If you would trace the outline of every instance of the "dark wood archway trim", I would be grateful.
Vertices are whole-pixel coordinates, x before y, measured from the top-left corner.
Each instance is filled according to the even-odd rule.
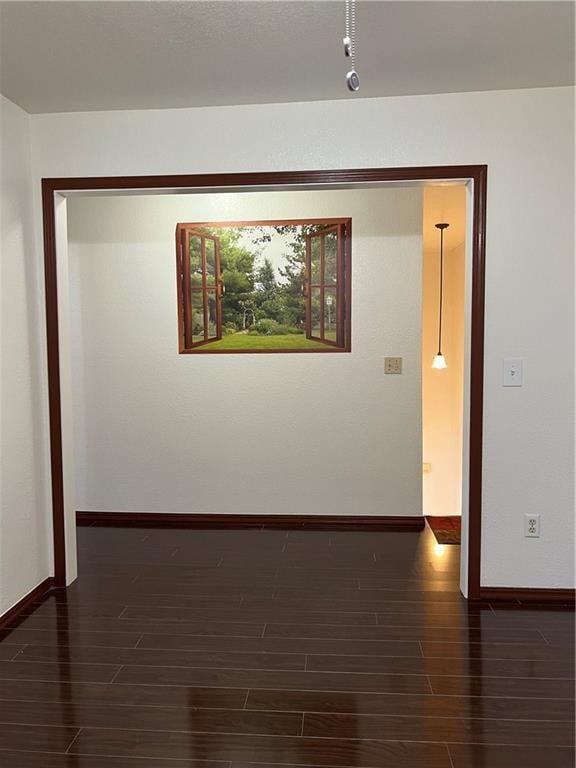
[[[55,580],[56,587],[64,587],[66,583],[65,535],[59,345],[55,210],[54,196],[55,192],[139,190],[177,191],[216,188],[241,191],[249,187],[261,189],[331,187],[335,185],[371,184],[450,180],[472,180],[474,184],[472,234],[472,280],[470,390],[469,466],[468,597],[474,600],[481,597],[480,577],[482,485],[484,342],[485,252],[487,165],[466,165],[462,166],[440,166],[243,173],[69,178],[44,178],[42,184],[49,409]]]
[[[200,529],[229,528],[285,529],[334,530],[365,530],[407,532],[422,531],[425,527],[425,518],[421,516],[341,515],[285,514],[212,514],[112,512],[84,511],[76,511],[76,521],[78,526],[107,526],[128,527]]]

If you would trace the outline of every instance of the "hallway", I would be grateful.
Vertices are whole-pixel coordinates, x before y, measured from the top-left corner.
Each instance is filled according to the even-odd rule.
[[[86,526],[78,528],[80,579],[64,594],[53,593],[0,636],[0,758],[2,768],[247,768],[283,765],[382,768],[570,768],[573,764],[573,612],[566,607],[467,604],[458,592],[459,546],[438,546],[428,528],[420,534],[372,530],[166,529]]]

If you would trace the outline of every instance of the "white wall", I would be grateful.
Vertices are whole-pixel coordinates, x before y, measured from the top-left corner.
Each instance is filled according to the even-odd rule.
[[[9,101],[0,96],[1,258],[0,288],[1,292],[1,418],[0,598],[0,616],[51,574],[51,525],[47,478],[47,444],[42,438],[45,397],[40,385],[42,358],[41,348],[44,343],[39,315],[42,311],[40,278],[35,268],[30,163],[30,120],[28,115]]]
[[[422,388],[423,460],[429,469],[423,473],[423,509],[425,515],[462,515],[463,411],[465,313],[464,300],[465,294],[466,188],[454,186],[425,187],[423,198],[423,284],[422,307]],[[440,279],[439,231],[434,225],[439,222],[447,222],[450,226],[444,232],[443,306],[442,321],[442,351],[449,366],[445,369],[432,369],[432,361],[438,350],[438,334]]]
[[[213,513],[415,515],[422,514],[421,477],[421,189],[227,194],[150,197],[72,198],[68,201],[69,251],[71,278],[77,503],[81,510]],[[290,219],[352,216],[352,354],[242,355],[177,355],[174,231],[178,221]],[[388,354],[404,356],[404,375],[384,376],[383,357]]]
[[[570,88],[543,89],[309,103],[180,110],[37,115],[32,118],[34,187],[36,196],[36,226],[40,228],[39,181],[42,176],[78,176],[445,164],[487,163],[489,167],[488,195],[484,471],[483,494],[482,583],[487,586],[571,587],[574,583],[573,556],[574,495],[573,322],[574,287],[573,278],[573,120],[574,90]],[[502,357],[519,356],[526,360],[525,387],[505,390],[501,385]],[[532,511],[542,514],[542,538],[523,538],[523,515]],[[542,350],[555,366],[540,365]]]

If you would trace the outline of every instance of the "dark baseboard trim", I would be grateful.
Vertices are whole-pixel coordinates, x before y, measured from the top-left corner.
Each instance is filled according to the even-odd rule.
[[[480,599],[487,601],[504,601],[508,602],[517,601],[524,603],[558,603],[569,604],[574,603],[576,594],[575,589],[565,588],[518,588],[496,587],[481,587],[480,592]]]
[[[0,629],[5,629],[9,624],[13,622],[17,615],[32,604],[41,600],[54,586],[54,577],[48,577],[39,584],[6,612],[0,616]]]
[[[100,512],[76,511],[76,525],[138,526],[164,528],[253,528],[308,529],[380,530],[401,531],[422,531],[425,526],[425,517],[395,516],[333,516],[313,515],[201,514],[167,513]]]

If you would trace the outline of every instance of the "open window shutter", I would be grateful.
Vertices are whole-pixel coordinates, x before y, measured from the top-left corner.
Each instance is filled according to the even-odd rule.
[[[351,276],[346,274],[346,264],[350,264],[345,250],[349,247],[349,235],[346,224],[342,223],[337,226],[337,295],[336,318],[336,342],[338,346],[344,346],[345,342],[345,330],[346,324],[345,309],[347,305],[346,292],[346,286]]]
[[[200,344],[220,339],[222,335],[221,307],[222,285],[220,270],[220,244],[218,238],[207,234],[201,230],[183,226],[181,230],[182,246],[182,301],[185,347],[189,349]]]
[[[181,281],[180,300],[182,311],[181,315],[182,331],[181,338],[186,349],[192,347],[192,338],[190,282],[190,271],[188,267],[188,237],[185,229],[179,229],[178,236],[180,257],[178,267]]]
[[[320,227],[310,231],[306,237],[306,331],[307,338],[339,346],[343,345],[344,311],[344,287],[345,281],[344,268],[345,229],[343,223],[327,227]]]
[[[225,291],[225,287],[221,277],[220,240],[218,237],[214,237],[215,247],[215,263],[216,285],[217,324],[217,338],[222,339],[222,299]]]

